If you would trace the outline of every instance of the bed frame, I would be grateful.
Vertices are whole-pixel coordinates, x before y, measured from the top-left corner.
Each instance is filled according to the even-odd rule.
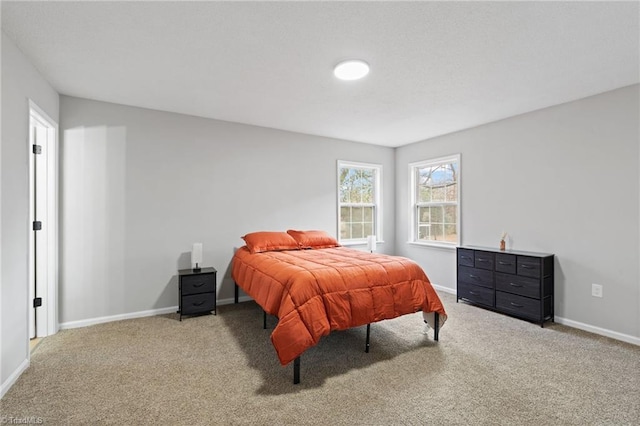
[[[298,357],[294,359],[293,366],[294,370],[293,375],[293,384],[300,384],[300,355]],[[439,340],[439,316],[438,312],[434,312],[434,340],[437,341]],[[367,324],[366,335],[365,352],[369,354],[370,344],[370,325],[372,324]],[[234,301],[235,305],[239,303],[239,288],[238,284],[234,282],[235,286]],[[267,329],[267,313],[263,309],[263,329]],[[426,323],[428,321],[423,321]]]

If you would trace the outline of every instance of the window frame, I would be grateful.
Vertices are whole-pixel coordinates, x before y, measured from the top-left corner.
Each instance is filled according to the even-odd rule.
[[[460,245],[461,239],[461,169],[461,156],[459,153],[411,163],[408,164],[409,175],[409,239],[408,243],[416,245],[423,246],[453,249]],[[417,170],[420,168],[436,166],[451,162],[457,163],[458,172],[457,177],[456,225],[456,232],[457,238],[455,242],[418,240],[418,235],[418,193]],[[444,202],[436,202],[435,205],[442,205]],[[419,203],[423,206],[430,203]]]
[[[340,230],[341,218],[341,206],[352,206],[359,203],[341,203],[340,190],[340,170],[344,168],[369,169],[374,171],[374,188],[373,192],[374,200],[374,227],[373,231],[376,236],[376,240],[379,244],[383,242],[382,234],[383,230],[382,223],[383,216],[382,211],[382,165],[380,164],[338,160],[336,171],[336,189],[337,211],[337,238],[339,243],[344,246],[355,245],[363,245],[367,244],[367,240],[366,236],[361,239],[342,239]]]

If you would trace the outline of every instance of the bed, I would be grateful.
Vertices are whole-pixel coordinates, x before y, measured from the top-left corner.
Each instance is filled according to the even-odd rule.
[[[369,346],[369,327],[371,323],[421,311],[425,320],[434,330],[434,340],[438,340],[438,331],[446,320],[446,311],[423,270],[414,262],[406,258],[365,252],[340,246],[335,239],[321,231],[291,231],[285,232],[261,232],[248,234],[243,237],[247,244],[236,251],[232,264],[232,276],[236,284],[236,304],[238,300],[238,287],[255,300],[265,313],[278,317],[278,322],[270,336],[281,365],[287,365],[294,361],[294,383],[299,383],[300,355],[332,331],[367,325],[366,352]]]

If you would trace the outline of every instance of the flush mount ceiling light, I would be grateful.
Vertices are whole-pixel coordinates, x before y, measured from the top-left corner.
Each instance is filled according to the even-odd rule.
[[[335,67],[334,70],[334,75],[338,78],[342,80],[357,80],[362,78],[369,73],[369,65],[365,61],[359,60],[349,60],[338,63]]]

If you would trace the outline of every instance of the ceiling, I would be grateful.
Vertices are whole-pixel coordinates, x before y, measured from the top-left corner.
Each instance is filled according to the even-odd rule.
[[[639,2],[153,2],[2,2],[2,28],[60,94],[387,146],[399,146],[557,104],[575,100],[639,82]],[[331,73],[336,62],[353,57],[370,63],[372,72],[362,81],[337,81]]]

